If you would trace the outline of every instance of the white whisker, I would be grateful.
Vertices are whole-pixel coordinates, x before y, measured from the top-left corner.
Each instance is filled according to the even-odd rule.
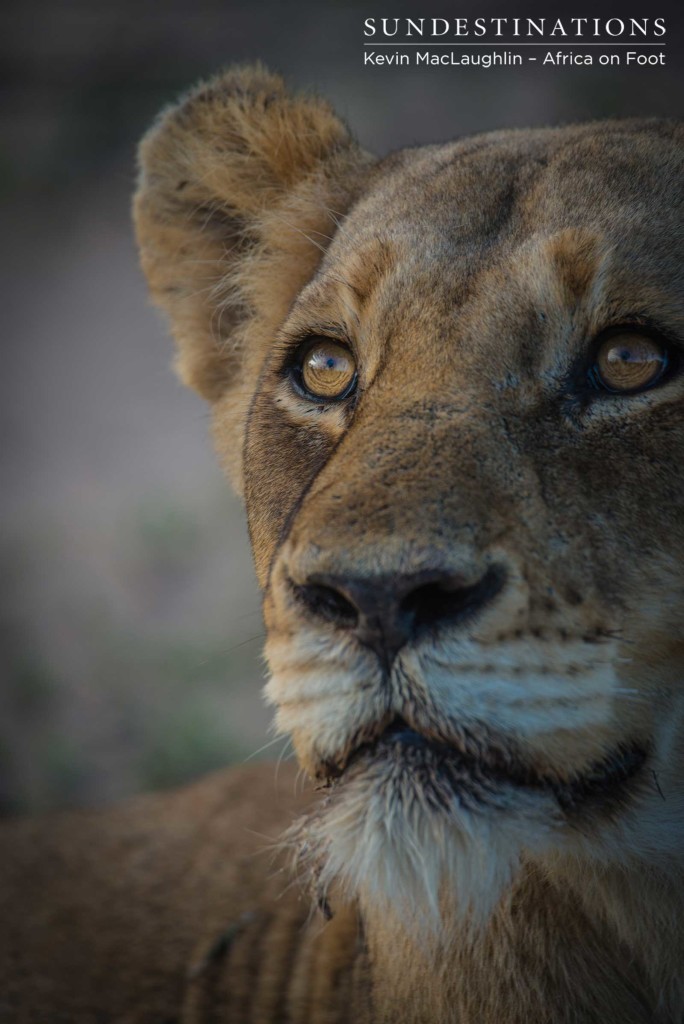
[[[246,757],[241,763],[244,764],[250,761],[261,753],[275,745],[277,743],[283,741],[283,737],[279,734],[273,739],[269,741]]]

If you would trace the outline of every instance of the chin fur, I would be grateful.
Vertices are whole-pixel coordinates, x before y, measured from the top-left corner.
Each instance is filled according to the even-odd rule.
[[[461,926],[482,928],[513,881],[526,853],[539,853],[551,847],[550,833],[558,812],[550,797],[512,787],[489,788],[474,779],[460,790],[449,781],[418,779],[412,767],[397,759],[389,758],[354,765],[310,814],[296,823],[286,834],[285,843],[293,851],[295,863],[324,908],[332,888],[345,898],[358,900],[363,912],[390,915],[414,935],[439,937],[447,920],[452,929],[455,917]]]

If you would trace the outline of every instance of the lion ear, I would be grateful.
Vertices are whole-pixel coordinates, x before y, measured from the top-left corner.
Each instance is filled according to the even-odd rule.
[[[134,218],[143,267],[154,301],[168,313],[178,347],[177,370],[182,380],[213,403],[233,389],[244,391],[245,360],[254,359],[253,347],[282,321],[293,298],[314,273],[322,253],[370,161],[329,106],[319,98],[289,95],[281,78],[258,65],[233,69],[195,89],[177,105],[163,112],[141,143],[139,184],[134,203]],[[262,330],[250,333],[250,325],[258,318]]]

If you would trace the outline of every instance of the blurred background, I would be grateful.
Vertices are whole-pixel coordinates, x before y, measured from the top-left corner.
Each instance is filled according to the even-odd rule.
[[[263,632],[242,512],[213,461],[203,404],[177,384],[170,369],[171,345],[162,322],[148,304],[133,245],[129,214],[137,141],[158,109],[195,80],[230,62],[261,58],[301,87],[312,87],[329,97],[368,149],[383,154],[392,148],[501,127],[559,123],[606,116],[682,114],[681,14],[669,9],[620,5],[603,16],[668,17],[666,69],[396,69],[363,67],[363,19],[370,16],[601,16],[601,8],[498,3],[393,3],[389,11],[369,0],[361,4],[210,0],[6,1],[0,16],[2,284],[1,438],[0,624],[3,674],[0,691],[0,812],[104,802],[144,789],[174,785],[212,768],[254,756],[279,756],[285,744],[269,745],[268,716],[261,702]]]

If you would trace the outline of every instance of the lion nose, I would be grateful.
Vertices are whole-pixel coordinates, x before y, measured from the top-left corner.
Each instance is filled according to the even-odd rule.
[[[467,580],[460,574],[444,570],[425,570],[411,574],[359,577],[330,574],[313,574],[302,584],[292,584],[296,596],[313,616],[326,620],[355,635],[359,642],[375,651],[388,669],[399,650],[409,642],[441,627],[457,625],[474,616],[495,597],[503,585],[505,572],[499,567],[490,567],[474,582]]]

